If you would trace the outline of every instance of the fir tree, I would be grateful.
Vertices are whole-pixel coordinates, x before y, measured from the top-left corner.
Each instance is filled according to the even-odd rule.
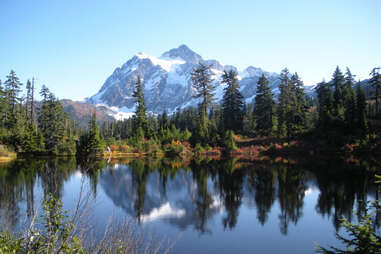
[[[366,110],[366,98],[364,90],[361,85],[361,84],[360,80],[357,85],[356,94],[357,98],[356,117],[356,126],[361,135],[363,135],[367,133],[367,129],[368,127],[367,123]]]
[[[245,134],[251,136],[255,134],[256,126],[256,122],[254,117],[253,104],[249,104],[247,107],[247,112],[245,115],[243,123],[243,130]]]
[[[98,127],[97,123],[96,112],[93,113],[89,126],[90,125],[89,135],[90,147],[92,151],[96,152],[103,151],[102,144],[99,134]]]
[[[161,116],[159,126],[160,124],[160,129],[164,129],[163,130],[168,128],[168,124],[169,124],[168,118],[166,110],[164,110],[163,114]]]
[[[34,81],[32,82],[29,80],[28,79],[26,86],[27,92],[25,106],[25,110],[27,122],[30,124],[32,124],[34,120]]]
[[[242,130],[243,119],[244,113],[243,109],[244,105],[243,98],[239,90],[239,85],[236,72],[231,69],[228,73],[226,70],[222,76],[222,83],[225,83],[227,85],[224,89],[224,93],[222,105],[224,124],[225,130],[231,130],[238,131]]]
[[[5,108],[6,110],[5,104],[5,100],[4,95],[5,95],[1,80],[0,81],[0,127],[3,127],[4,126],[4,122]]]
[[[278,127],[278,135],[286,135],[289,137],[294,134],[296,128],[295,124],[294,117],[296,110],[297,99],[296,98],[295,90],[291,81],[289,77],[290,74],[287,68],[281,71],[280,78],[281,82],[279,87],[280,91],[278,107],[277,111],[279,124]]]
[[[356,97],[355,93],[353,89],[354,83],[354,77],[350,71],[348,67],[346,72],[345,79],[345,83],[343,97],[345,109],[344,112],[344,117],[346,125],[348,130],[352,129],[355,124],[356,120]]]
[[[36,126],[31,124],[27,124],[25,129],[24,146],[23,150],[26,152],[40,152],[44,151],[45,147],[44,140],[42,135],[40,131]]]
[[[345,79],[339,67],[337,66],[333,74],[333,77],[331,82],[333,87],[334,87],[334,116],[337,120],[343,122],[344,120],[345,103],[344,98],[344,93]]]
[[[64,125],[65,117],[63,108],[59,100],[55,98],[54,94],[50,92],[46,86],[43,86],[40,94],[43,99],[41,108],[39,114],[38,121],[38,125],[41,131],[44,138],[46,149],[48,152],[56,154],[59,151],[57,150],[59,143],[63,141],[65,130]]]
[[[14,111],[15,113],[15,108],[18,103],[19,105],[21,98],[17,96],[20,93],[21,89],[20,89],[22,84],[20,83],[19,78],[18,78],[13,70],[12,69],[10,73],[7,77],[7,79],[5,82],[5,89],[6,97],[8,98],[8,102],[13,113]]]
[[[25,115],[21,106],[22,105],[17,105],[15,115],[14,117],[15,121],[12,128],[11,142],[14,147],[15,147],[17,151],[22,152],[25,143],[26,129],[26,122]]]
[[[145,103],[144,96],[142,88],[142,82],[140,76],[139,76],[135,85],[135,90],[133,94],[133,97],[135,97],[137,104],[135,115],[136,116],[135,121],[135,126],[136,130],[140,129],[143,131],[144,135],[147,135],[148,131],[148,124],[147,120]]]
[[[7,108],[5,111],[5,118],[8,123],[8,127],[12,128],[16,121],[16,106],[21,103],[21,99],[22,98],[18,97],[21,90],[21,88],[22,84],[20,83],[19,78],[18,78],[13,70],[12,69],[10,73],[7,77],[7,79],[5,82],[5,103]]]
[[[214,98],[214,91],[216,87],[213,83],[212,75],[210,70],[212,66],[203,65],[205,64],[200,63],[193,71],[191,74],[192,85],[196,92],[193,98],[201,98],[201,103],[198,105],[200,106],[201,118],[200,124],[206,131],[207,125],[207,112],[208,108],[212,105]]]
[[[293,119],[296,129],[299,130],[305,129],[307,125],[307,114],[308,108],[307,103],[305,97],[306,96],[304,90],[303,85],[304,87],[303,82],[299,77],[297,73],[296,73],[292,75],[291,80],[292,87],[294,91],[296,99],[296,102],[294,115],[294,119]]]
[[[87,132],[80,136],[78,151],[80,151],[81,154],[86,156],[91,155],[99,154],[103,152],[104,150],[104,143],[103,138],[100,134],[98,130],[97,120],[96,116],[96,112],[95,111],[92,115],[90,122],[89,120],[88,130]]]
[[[318,105],[319,120],[318,123],[319,128],[323,129],[324,130],[328,128],[331,124],[333,118],[334,104],[333,93],[329,84],[324,81],[320,82],[315,89],[317,93]]]
[[[381,67],[376,67],[375,69],[374,67],[370,74],[371,78],[369,81],[370,85],[375,89],[375,93],[376,109],[376,115],[378,114],[379,110],[379,101],[381,85],[381,76],[380,71]]]
[[[256,92],[253,115],[256,123],[255,129],[258,134],[267,136],[272,134],[276,126],[275,124],[276,120],[275,109],[275,103],[271,89],[268,84],[270,83],[267,78],[262,74],[257,83],[258,84]]]

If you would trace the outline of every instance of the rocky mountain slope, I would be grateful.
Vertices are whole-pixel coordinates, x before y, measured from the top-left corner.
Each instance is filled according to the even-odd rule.
[[[96,111],[97,117],[98,122],[100,123],[108,121],[113,121],[114,119],[115,112],[106,107],[101,106],[97,107],[91,104],[84,102],[73,101],[68,99],[64,99],[60,101],[63,107],[65,112],[69,115],[71,119],[75,121],[79,126],[86,129],[91,118],[93,113]]]
[[[178,108],[185,108],[189,106],[196,106],[198,101],[191,96],[196,92],[192,87],[190,78],[192,70],[200,63],[211,65],[213,74],[214,81],[217,86],[215,93],[216,103],[222,99],[224,85],[219,83],[223,71],[232,69],[238,72],[241,92],[247,103],[251,103],[255,95],[258,78],[263,74],[268,78],[274,93],[278,93],[279,78],[279,74],[275,73],[267,72],[259,68],[251,66],[242,71],[231,65],[223,65],[216,60],[204,60],[201,56],[190,49],[185,44],[164,53],[159,57],[155,57],[142,53],[137,54],[120,67],[116,68],[110,77],[105,82],[98,93],[87,99],[87,102],[99,106],[105,106],[114,110],[126,113],[120,116],[129,117],[135,110],[135,100],[132,95],[138,75],[142,78],[147,110],[156,113],[161,113],[164,109],[168,112],[172,112]]]

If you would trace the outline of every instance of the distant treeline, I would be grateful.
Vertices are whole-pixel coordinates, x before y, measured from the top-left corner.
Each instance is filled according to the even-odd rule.
[[[231,70],[223,73],[220,81],[225,85],[222,103],[218,106],[214,100],[215,83],[209,66],[201,64],[191,73],[192,86],[195,92],[194,97],[200,101],[198,108],[187,108],[168,115],[165,111],[158,115],[147,115],[145,104],[141,78],[137,77],[134,94],[137,104],[135,117],[121,121],[105,122],[98,128],[95,111],[86,131],[80,130],[64,111],[60,102],[44,85],[40,92],[43,101],[35,103],[33,79],[26,82],[26,96],[20,96],[22,84],[13,70],[7,77],[3,87],[0,80],[0,142],[14,148],[17,152],[44,153],[64,155],[101,153],[107,144],[122,140],[133,147],[170,144],[174,141],[190,143],[193,147],[218,146],[234,148],[234,141],[232,137],[234,133],[252,137],[257,136],[278,136],[290,139],[308,131],[316,138],[325,139],[331,144],[342,144],[359,141],[369,142],[369,136],[375,138],[380,119],[379,95],[381,87],[380,67],[371,70],[369,82],[373,92],[366,96],[361,82],[356,82],[349,68],[344,75],[338,66],[335,70],[331,81],[319,83],[315,88],[316,96],[310,97],[306,95],[301,78],[296,73],[292,74],[285,68],[280,75],[279,95],[276,99],[264,74],[257,81],[256,95],[252,104],[246,104],[240,91],[237,73]]]
[[[330,144],[341,145],[347,142],[363,141],[369,138],[369,134],[374,134],[377,128],[377,121],[380,117],[379,101],[381,84],[380,68],[374,68],[370,74],[369,84],[374,92],[366,95],[361,82],[356,82],[348,67],[344,75],[338,66],[334,72],[331,81],[319,83],[315,89],[316,96],[307,96],[304,90],[302,81],[297,73],[291,74],[286,68],[281,72],[280,77],[279,94],[277,98],[273,94],[266,77],[262,75],[258,81],[256,95],[252,104],[245,104],[243,97],[240,92],[237,74],[233,71],[225,71],[221,79],[225,86],[223,99],[221,105],[215,105],[213,96],[215,88],[209,66],[201,65],[192,72],[192,84],[196,92],[195,97],[200,99],[199,108],[190,107],[182,110],[178,110],[169,116],[166,111],[156,116],[147,116],[140,77],[137,79],[135,96],[137,100],[137,106],[136,116],[122,121],[106,122],[101,126],[100,130],[104,138],[110,142],[114,140],[130,140],[129,144],[136,145],[145,139],[152,140],[163,144],[168,143],[172,140],[189,141],[194,146],[224,146],[233,132],[247,136],[280,136],[294,138],[301,133],[308,131],[316,138],[327,140]]]

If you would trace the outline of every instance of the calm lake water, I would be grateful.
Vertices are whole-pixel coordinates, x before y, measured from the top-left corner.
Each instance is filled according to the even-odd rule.
[[[380,160],[362,160],[353,162],[335,161],[325,159],[302,161],[278,158],[272,161],[254,162],[240,161],[236,159],[220,161],[206,160],[183,162],[179,159],[149,160],[106,160],[77,163],[75,158],[27,158],[0,165],[0,221],[11,230],[16,230],[24,225],[27,217],[36,209],[41,206],[41,201],[48,192],[62,200],[66,210],[73,211],[82,187],[90,193],[95,202],[91,206],[91,218],[96,224],[95,230],[102,232],[104,226],[113,218],[126,218],[135,220],[145,231],[172,241],[176,241],[172,253],[314,253],[314,244],[342,246],[334,236],[335,232],[342,232],[339,219],[344,216],[351,220],[357,220],[353,210],[363,211],[365,201],[374,200],[377,194],[373,179],[374,172],[380,168]]]

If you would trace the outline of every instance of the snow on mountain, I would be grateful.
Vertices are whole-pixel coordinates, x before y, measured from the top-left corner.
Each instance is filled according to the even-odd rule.
[[[199,55],[190,49],[185,44],[164,53],[159,57],[150,56],[144,53],[138,53],[120,67],[116,68],[112,74],[105,82],[98,93],[89,98],[88,102],[95,105],[100,105],[109,107],[115,113],[111,115],[118,119],[122,119],[130,117],[135,110],[135,100],[132,96],[138,75],[142,78],[143,88],[147,110],[156,113],[161,113],[165,110],[170,113],[175,111],[178,108],[185,108],[191,106],[196,106],[198,102],[193,96],[195,92],[191,84],[191,73],[196,66],[200,63],[211,65],[214,81],[217,86],[215,94],[216,103],[222,99],[224,85],[219,82],[224,70],[233,70],[239,73],[240,90],[247,103],[251,103],[255,95],[258,78],[263,74],[269,79],[269,84],[276,93],[278,92],[279,78],[279,74],[264,71],[260,68],[251,66],[240,72],[233,65],[223,65],[216,60],[205,60]]]

